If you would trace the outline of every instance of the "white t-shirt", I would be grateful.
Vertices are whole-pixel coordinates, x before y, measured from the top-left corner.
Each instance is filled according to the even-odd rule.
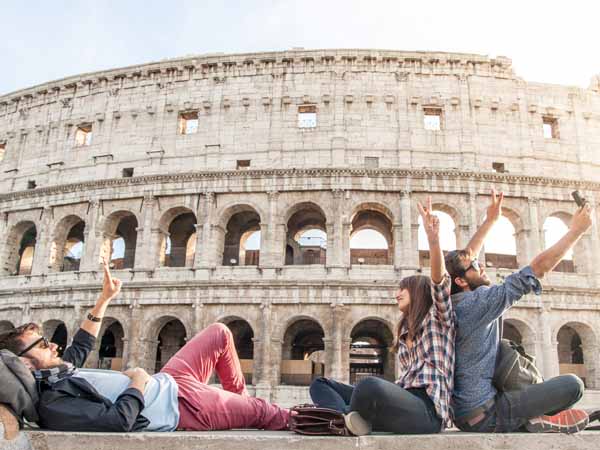
[[[145,407],[140,413],[151,422],[145,431],[174,431],[177,427],[179,420],[178,395],[178,388],[174,379],[166,373],[153,374],[146,386],[144,393]],[[73,376],[83,378],[88,382],[103,396],[113,402],[129,387],[131,379],[122,373],[117,371],[96,369],[79,369]]]

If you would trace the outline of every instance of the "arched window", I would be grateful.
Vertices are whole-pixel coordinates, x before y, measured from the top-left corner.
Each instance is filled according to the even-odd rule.
[[[156,357],[155,371],[158,372],[179,349],[185,345],[186,341],[186,331],[184,325],[177,319],[171,319],[161,327],[158,336],[158,343]]]
[[[515,228],[511,221],[506,216],[501,216],[491,229],[484,243],[486,265],[492,267],[514,269],[518,267],[516,258],[517,250],[515,234]]]
[[[223,245],[223,253],[222,264],[226,266],[249,265],[258,265],[260,261],[260,216],[251,207],[244,205],[232,209],[237,212],[232,215],[227,222]]]
[[[546,219],[543,226],[544,238],[544,247],[547,249],[559,241],[567,232],[569,228],[565,222],[561,218],[552,216]],[[573,258],[573,249],[571,248],[560,263],[555,267],[554,271],[563,272],[568,272],[572,273],[575,272],[575,268]]]
[[[285,265],[301,265],[326,264],[327,241],[326,224],[325,215],[319,206],[313,203],[307,202],[295,206],[293,210],[297,210],[291,216],[287,223],[287,231],[286,254]]]
[[[388,264],[393,264],[393,243],[392,222],[388,215],[381,211],[385,209],[379,205],[370,205],[365,205],[354,214],[352,221],[350,232],[350,249],[351,265],[358,265],[369,264],[373,265]]]
[[[289,326],[285,333],[282,345],[281,378],[281,384],[308,386],[314,378],[324,375],[324,333],[322,327],[315,321],[308,319],[301,319]]]
[[[456,237],[456,226],[452,217],[448,214],[442,211],[434,210],[433,214],[439,218],[440,224],[440,243],[441,247],[444,252],[455,250],[457,248]],[[421,267],[430,267],[430,262],[429,243],[423,225],[422,219],[419,215],[418,222],[418,245],[420,264]]]

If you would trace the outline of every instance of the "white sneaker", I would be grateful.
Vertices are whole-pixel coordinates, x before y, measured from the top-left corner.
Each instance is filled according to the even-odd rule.
[[[361,436],[366,435],[371,433],[372,429],[371,424],[367,421],[356,411],[353,411],[349,413],[344,415],[345,425],[352,435],[357,436]]]

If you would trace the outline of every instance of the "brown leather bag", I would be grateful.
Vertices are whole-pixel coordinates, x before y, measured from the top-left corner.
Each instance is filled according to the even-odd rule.
[[[346,427],[343,414],[335,410],[323,408],[308,404],[304,404],[295,406],[291,408],[290,425],[290,430],[303,435],[325,435],[352,436]]]

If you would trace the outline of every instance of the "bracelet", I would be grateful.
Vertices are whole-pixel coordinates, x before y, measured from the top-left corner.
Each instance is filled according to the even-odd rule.
[[[93,315],[90,313],[88,313],[87,318],[88,320],[93,322],[97,322],[97,323],[102,321],[102,319],[101,317],[97,317]]]

